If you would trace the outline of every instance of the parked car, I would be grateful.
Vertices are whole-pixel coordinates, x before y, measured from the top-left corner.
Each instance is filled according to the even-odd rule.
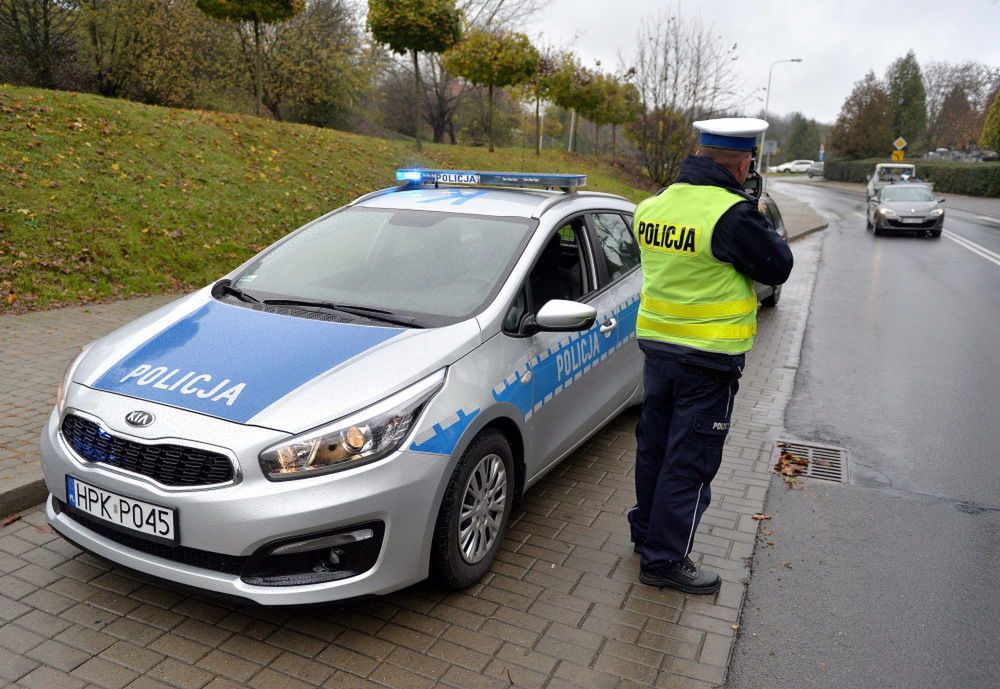
[[[867,212],[867,229],[872,229],[875,235],[893,233],[919,234],[932,237],[940,237],[942,231],[945,212],[941,205],[946,200],[935,197],[930,186],[923,183],[907,183],[887,186],[869,200]]]
[[[808,178],[818,177],[822,177],[824,173],[824,161],[818,161],[812,163],[807,170],[807,174]]]
[[[886,185],[916,180],[916,168],[914,164],[892,163],[881,163],[876,165],[874,172],[867,177],[866,199],[869,200],[877,195]]]
[[[434,575],[448,587],[467,587],[486,573],[500,546],[513,506],[521,494],[623,409],[641,401],[642,359],[634,337],[641,282],[639,250],[630,227],[635,205],[619,196],[574,191],[583,176],[400,170],[401,186],[368,194],[288,235],[219,280],[90,344],[68,368],[39,446],[48,495],[46,517],[55,531],[84,550],[159,579],[268,605],[305,604],[390,592]]]
[[[787,232],[776,202],[770,194],[765,192],[761,195],[761,199],[765,204],[765,214],[780,236],[787,242],[788,240]],[[762,306],[773,307],[777,305],[781,294],[782,285],[772,286],[764,285],[754,281],[754,290]]]
[[[793,160],[781,164],[777,166],[773,167],[773,171],[779,173],[802,173],[807,172],[810,166],[815,161],[809,160]]]

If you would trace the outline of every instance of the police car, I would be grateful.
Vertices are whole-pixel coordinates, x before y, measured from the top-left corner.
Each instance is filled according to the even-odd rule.
[[[450,587],[467,587],[489,570],[518,496],[623,409],[641,400],[641,358],[634,335],[640,288],[639,253],[630,226],[634,205],[619,196],[579,191],[585,176],[401,169],[399,186],[371,193],[300,228],[215,283],[147,315],[88,346],[69,367],[40,444],[47,490],[47,520],[58,533],[88,552],[167,581],[266,604],[302,604],[390,592],[433,575]]]

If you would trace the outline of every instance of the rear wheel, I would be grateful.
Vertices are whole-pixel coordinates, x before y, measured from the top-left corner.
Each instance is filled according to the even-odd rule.
[[[436,578],[450,588],[461,589],[473,584],[488,571],[498,551],[508,523],[513,501],[514,471],[513,457],[509,443],[503,434],[495,430],[488,430],[475,438],[462,456],[446,489],[436,524],[431,557],[431,567]]]

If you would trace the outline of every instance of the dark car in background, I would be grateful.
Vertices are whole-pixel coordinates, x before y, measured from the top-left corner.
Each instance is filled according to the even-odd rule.
[[[915,183],[904,183],[887,186],[869,200],[867,212],[867,229],[872,229],[875,235],[893,233],[905,233],[936,237],[940,237],[943,228],[944,210],[941,206],[944,200],[935,197],[930,185]]]

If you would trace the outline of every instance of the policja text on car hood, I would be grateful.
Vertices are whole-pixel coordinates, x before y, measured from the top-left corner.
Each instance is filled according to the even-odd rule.
[[[245,424],[298,433],[362,409],[462,357],[481,342],[481,332],[475,319],[441,328],[424,330],[390,326],[360,325],[259,311],[217,301],[204,290],[157,310],[97,342],[76,370],[73,381],[93,388]]]

